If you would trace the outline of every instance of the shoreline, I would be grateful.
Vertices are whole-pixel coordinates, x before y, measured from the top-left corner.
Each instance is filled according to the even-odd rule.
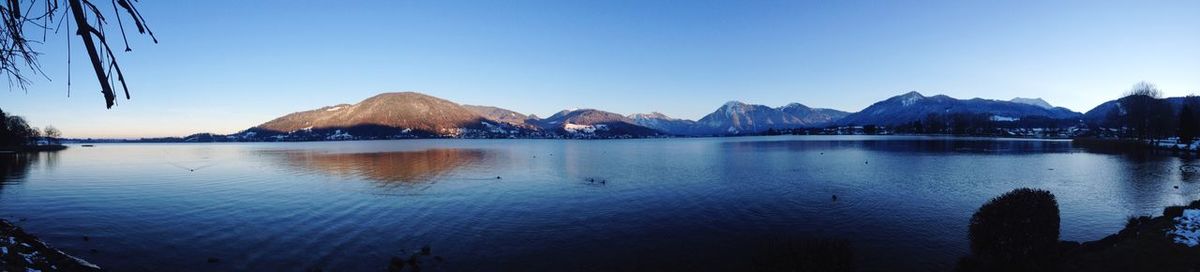
[[[6,271],[104,271],[97,266],[84,260],[65,253],[51,246],[6,220],[0,219],[0,266]]]
[[[69,142],[73,144],[91,145],[96,144],[135,144],[139,143],[156,144],[173,144],[177,143],[190,144],[221,143],[296,143],[329,142],[383,141],[402,140],[562,140],[585,141],[628,140],[663,139],[702,139],[725,138],[762,137],[787,136],[865,136],[869,137],[910,136],[958,138],[1033,140],[1047,140],[1066,141],[1078,139],[1069,137],[1042,137],[999,135],[946,134],[928,134],[897,133],[893,134],[780,134],[776,135],[760,134],[729,135],[717,136],[673,136],[618,138],[561,138],[539,137],[525,137],[507,138],[497,137],[493,138],[485,137],[478,138],[472,137],[426,137],[404,138],[372,138],[329,140],[258,140],[202,141],[167,141],[148,139],[91,140]]]
[[[35,146],[0,146],[0,153],[22,153],[43,152],[47,152],[60,151],[69,148],[65,145],[37,145]]]
[[[1200,269],[1200,246],[1188,245],[1180,241],[1182,236],[1177,235],[1183,227],[1183,232],[1197,232],[1194,228],[1186,230],[1187,223],[1180,219],[1186,217],[1185,211],[1200,212],[1200,199],[1187,205],[1165,207],[1161,216],[1151,216],[1131,217],[1125,227],[1118,232],[1098,240],[1085,242],[1061,241],[1060,245],[1062,257],[1059,269],[1065,271],[1195,271]]]
[[[1173,153],[1194,154],[1200,151],[1200,142],[1195,143],[1188,145],[1182,144],[1173,139],[1167,139],[1152,141],[1132,139],[1112,138],[1085,138],[1072,138],[1072,144],[1080,147],[1111,151],[1164,151]]]

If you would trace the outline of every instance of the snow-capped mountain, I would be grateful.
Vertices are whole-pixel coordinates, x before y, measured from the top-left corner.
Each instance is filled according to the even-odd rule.
[[[696,126],[696,122],[691,120],[672,118],[664,114],[656,112],[645,114],[632,114],[627,117],[633,120],[635,124],[661,131],[662,132],[674,135],[691,135]]]
[[[962,100],[943,95],[927,97],[915,91],[893,97],[876,103],[859,112],[849,115],[836,122],[843,125],[900,125],[922,120],[930,114],[980,113],[991,114],[994,120],[1017,120],[1022,117],[1033,116],[1040,116],[1058,119],[1078,118],[1083,115],[1062,107],[1050,108],[1016,102],[976,98],[966,100]]]
[[[495,138],[628,138],[674,136],[753,135],[776,129],[823,127],[833,125],[901,125],[924,119],[930,114],[982,113],[990,114],[993,121],[1015,121],[1028,116],[1041,116],[1058,119],[1081,118],[1082,114],[1059,107],[1054,107],[1040,99],[1015,98],[1009,101],[979,99],[960,100],[943,95],[927,97],[914,91],[878,102],[857,113],[810,107],[797,103],[774,107],[730,101],[697,121],[673,118],[659,112],[625,115],[593,109],[564,110],[544,119],[501,108],[489,106],[460,105],[450,101],[414,92],[377,94],[356,104],[341,104],[288,114],[236,134],[224,136],[236,140],[322,140],[445,137]],[[1096,119],[1119,107],[1118,101],[1110,101],[1088,112],[1087,120]]]
[[[738,101],[729,101],[712,113],[705,116],[696,122],[695,133],[709,135],[746,134],[758,133],[771,129],[780,129],[824,126],[846,115],[845,112],[828,109],[813,109],[798,103],[793,103],[782,107],[776,108],[760,105],[743,103]]]
[[[632,119],[619,114],[593,109],[574,109],[561,111],[545,119],[527,119],[526,123],[536,125],[544,130],[565,135],[571,138],[636,138],[661,136],[665,134],[657,130],[639,125]]]
[[[850,114],[850,113],[833,109],[819,108],[811,108],[799,103],[792,103],[776,109],[796,117],[800,119],[804,126],[819,126],[829,124]]]
[[[493,138],[529,137],[540,138],[632,138],[665,136],[662,132],[636,124],[634,120],[618,114],[590,109],[562,111],[549,118],[544,119],[497,107],[485,106],[461,105],[442,99],[414,92],[380,94],[355,104],[342,104],[289,114],[231,136],[241,139],[317,140],[444,137]]]
[[[490,106],[466,105],[461,105],[465,108],[488,119],[499,122],[520,126],[525,125],[526,120],[531,118],[531,117],[518,112],[502,108]]]
[[[495,133],[503,135],[528,133],[528,130],[487,118],[465,107],[446,100],[414,92],[383,93],[366,99],[356,104],[343,104],[289,114],[254,127],[242,133],[251,133],[259,137],[286,134],[321,135],[328,137],[346,138],[363,137],[440,137]]]
[[[1046,109],[1052,109],[1055,107],[1050,104],[1044,100],[1040,98],[1027,98],[1017,97],[1009,100],[1011,102],[1032,105],[1040,107]]]

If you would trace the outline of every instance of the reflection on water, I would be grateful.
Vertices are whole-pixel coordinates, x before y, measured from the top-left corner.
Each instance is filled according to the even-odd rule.
[[[21,181],[27,175],[31,167],[38,164],[41,159],[45,159],[45,167],[52,168],[56,166],[58,156],[56,152],[42,152],[38,153],[0,153],[0,188],[4,183]]]
[[[407,151],[364,153],[325,153],[317,151],[292,150],[284,151],[267,151],[286,165],[330,175],[346,177],[356,177],[379,182],[385,187],[415,183],[432,181],[458,168],[477,163],[483,160],[487,154],[485,150],[473,149],[429,149],[420,151]]]
[[[15,154],[0,154],[0,186],[11,179],[19,179],[25,176],[29,169],[31,160],[36,160],[36,156],[31,156],[28,154],[19,153]]]
[[[1118,154],[1089,152],[1064,141],[892,136],[779,136],[761,137],[654,139],[599,141],[515,140],[423,140],[287,143],[188,144],[115,144],[37,155],[0,154],[0,177],[10,184],[0,192],[0,216],[30,218],[21,225],[59,247],[114,271],[270,271],[315,268],[352,271],[377,270],[399,251],[431,246],[446,259],[446,271],[513,271],[744,270],[758,241],[786,237],[816,237],[847,240],[854,252],[856,265],[868,271],[947,271],[967,250],[966,227],[972,213],[985,201],[1017,187],[1033,187],[1053,191],[1060,203],[1063,240],[1096,240],[1120,230],[1128,216],[1158,214],[1163,207],[1200,199],[1200,177],[1179,171],[1181,165],[1200,163],[1193,158],[1147,153]],[[205,263],[210,256],[222,259],[220,263]]]

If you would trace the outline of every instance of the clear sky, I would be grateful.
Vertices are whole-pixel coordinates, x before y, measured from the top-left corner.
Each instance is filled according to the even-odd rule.
[[[141,10],[162,43],[152,44],[146,37],[130,36],[134,52],[119,53],[134,97],[107,111],[78,40],[74,37],[73,93],[67,98],[66,32],[52,33],[42,50],[42,64],[52,81],[38,80],[26,90],[0,91],[0,109],[27,117],[35,126],[55,125],[69,137],[130,137],[181,136],[196,132],[232,133],[291,112],[342,103],[354,103],[383,91],[418,91],[464,104],[493,105],[543,117],[565,108],[596,108],[624,114],[657,111],[679,118],[698,119],[731,99],[777,107],[792,102],[856,112],[877,101],[909,91],[965,98],[1041,97],[1053,104],[1082,112],[1119,95],[1139,80],[1152,81],[1172,97],[1200,91],[1200,1],[561,1],[379,1],[211,0],[207,1],[140,1]]]

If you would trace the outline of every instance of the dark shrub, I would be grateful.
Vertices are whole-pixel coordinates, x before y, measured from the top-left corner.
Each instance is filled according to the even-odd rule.
[[[1186,207],[1180,206],[1170,206],[1163,209],[1163,216],[1172,218],[1174,217],[1178,217],[1182,215],[1185,208]]]
[[[969,227],[969,235],[970,245],[973,256],[969,257],[977,269],[972,270],[1011,271],[1019,270],[1026,271],[1042,271],[1053,270],[1058,254],[1058,245],[1060,220],[1058,207],[1054,195],[1047,191],[1027,188],[1021,188],[1009,192],[991,200],[985,204],[972,216]]]

